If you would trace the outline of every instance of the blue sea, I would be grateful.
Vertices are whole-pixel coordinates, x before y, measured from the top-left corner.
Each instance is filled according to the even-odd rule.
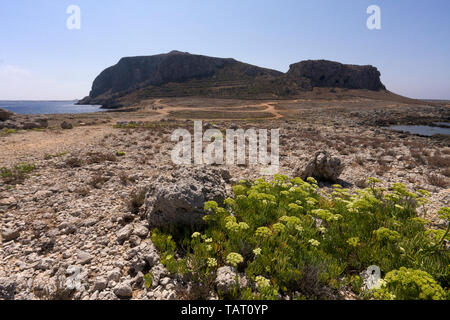
[[[102,106],[84,105],[76,105],[77,100],[73,100],[71,101],[0,101],[0,108],[4,109],[20,114],[69,114],[90,113],[94,112],[105,111],[99,108]]]

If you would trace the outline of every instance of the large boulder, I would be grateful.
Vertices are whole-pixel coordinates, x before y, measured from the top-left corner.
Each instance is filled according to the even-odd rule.
[[[13,113],[9,111],[2,109],[0,109],[0,121],[5,121],[12,117]]]
[[[333,87],[353,89],[384,90],[385,88],[380,79],[380,73],[377,68],[369,65],[365,66],[343,64],[336,62],[324,60],[309,60],[296,63],[291,65],[288,73],[287,74],[292,77],[303,77],[309,79],[313,87]]]
[[[167,228],[173,226],[194,226],[202,223],[202,218],[205,214],[204,209],[204,203],[208,201],[215,201],[221,204],[226,197],[226,184],[224,179],[227,175],[227,171],[224,170],[203,167],[199,168],[182,168],[174,172],[168,177],[161,177],[151,185],[146,196],[145,207],[145,213],[150,225],[154,227]]]
[[[331,156],[327,151],[320,151],[315,154],[314,158],[310,161],[304,169],[296,173],[303,179],[310,177],[312,177],[319,181],[327,181],[336,182],[338,178],[343,171],[344,167],[340,159],[336,157]]]

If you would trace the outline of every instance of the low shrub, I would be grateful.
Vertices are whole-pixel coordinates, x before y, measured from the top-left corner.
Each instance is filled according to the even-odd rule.
[[[24,163],[20,163],[15,165],[13,166],[15,167],[9,168],[4,167],[0,168],[0,176],[5,184],[20,184],[24,182],[29,176],[30,173],[35,170],[36,166],[33,164]]]
[[[134,214],[138,214],[140,209],[145,202],[146,193],[144,189],[139,189],[141,190],[133,190],[130,195],[130,198],[127,203],[127,207],[130,212]]]
[[[5,136],[6,136],[17,133],[17,130],[16,129],[12,129],[4,128],[0,131],[0,135]]]
[[[387,300],[395,299],[404,300],[445,300],[446,296],[445,292],[439,284],[426,272],[419,270],[408,269],[403,266],[400,270],[396,270],[389,272],[381,283],[381,288],[374,290],[373,294],[375,298]]]

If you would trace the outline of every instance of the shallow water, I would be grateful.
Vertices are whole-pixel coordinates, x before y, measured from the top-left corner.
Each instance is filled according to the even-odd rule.
[[[416,134],[424,136],[432,136],[438,134],[446,135],[450,135],[450,127],[435,127],[423,125],[393,125],[388,128],[397,131],[403,131],[408,132],[412,134]]]
[[[70,101],[0,101],[0,108],[4,109],[20,114],[70,114],[89,113],[103,111],[100,106],[82,105],[78,105],[74,104],[78,101]]]
[[[437,123],[433,123],[435,124],[442,127],[450,127],[450,122],[435,122]]]

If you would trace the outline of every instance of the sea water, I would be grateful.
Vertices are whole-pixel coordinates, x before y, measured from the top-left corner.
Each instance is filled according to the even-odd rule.
[[[73,100],[69,101],[0,101],[0,108],[4,109],[20,114],[70,114],[89,113],[102,111],[101,106],[85,105],[76,105],[77,100]]]

